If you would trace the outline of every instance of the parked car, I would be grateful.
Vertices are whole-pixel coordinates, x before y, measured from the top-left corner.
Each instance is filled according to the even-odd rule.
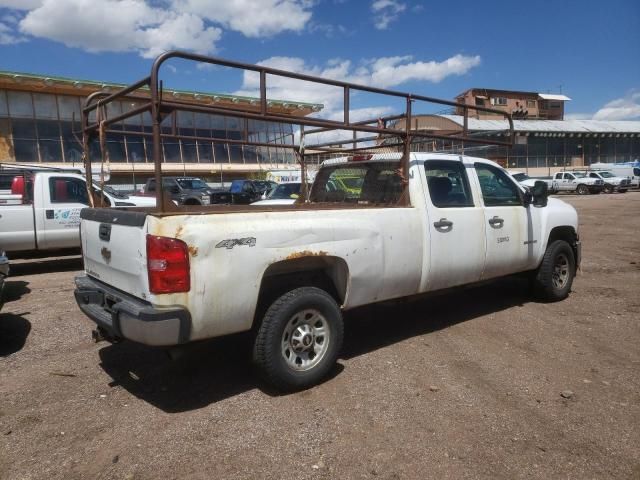
[[[220,191],[214,192],[211,196],[211,204],[242,204],[247,205],[259,200],[271,185],[267,182],[258,180],[233,180],[228,191]]]
[[[4,301],[4,287],[5,279],[9,274],[9,260],[4,251],[0,250],[0,309],[2,308]]]
[[[251,204],[260,206],[269,205],[281,205],[294,204],[299,197],[301,190],[301,183],[299,182],[280,183],[264,200],[260,200]]]
[[[591,178],[601,179],[604,183],[603,193],[611,193],[615,192],[624,193],[630,188],[631,181],[627,178],[614,175],[611,171],[590,171],[587,175]]]
[[[116,217],[104,209],[83,209],[81,226],[85,274],[76,278],[75,298],[80,309],[98,325],[96,336],[115,341],[126,339],[148,345],[171,346],[244,331],[254,331],[253,361],[267,382],[283,390],[305,388],[322,380],[337,360],[343,339],[342,312],[362,305],[460,286],[518,273],[529,277],[539,298],[555,302],[568,296],[581,254],[576,209],[558,199],[547,197],[546,184],[540,182],[529,192],[516,183],[499,164],[480,158],[432,153],[411,153],[408,176],[400,176],[401,154],[384,153],[355,162],[349,157],[331,160],[320,167],[304,208],[285,207],[268,213],[252,211],[252,207],[198,214],[120,212]],[[334,191],[347,171],[361,179],[359,191]],[[400,201],[407,191],[406,205]]]
[[[590,194],[596,194],[601,192],[604,188],[604,181],[598,178],[590,178],[585,172],[579,171],[566,171],[564,172],[558,172],[553,176],[554,183],[554,187],[559,192],[574,192],[581,195]]]
[[[162,183],[164,191],[169,193],[171,200],[180,205],[207,205],[211,203],[211,195],[214,191],[204,181],[196,177],[163,177]],[[156,181],[154,177],[147,180],[144,190],[145,195],[155,196],[156,188]]]

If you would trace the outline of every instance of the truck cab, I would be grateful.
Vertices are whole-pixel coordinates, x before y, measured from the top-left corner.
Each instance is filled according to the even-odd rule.
[[[600,193],[604,188],[604,183],[601,179],[589,177],[585,172],[575,171],[566,171],[564,172],[557,172],[554,176],[554,187],[559,192],[575,192],[580,195],[593,194]]]
[[[0,194],[0,246],[8,252],[76,248],[80,246],[79,232],[80,214],[81,209],[89,206],[88,196],[85,177],[79,174],[65,171],[54,171],[24,170],[20,173],[12,172],[9,194]],[[103,207],[111,207],[152,206],[156,203],[152,199],[144,198],[134,200],[104,185],[93,185]]]

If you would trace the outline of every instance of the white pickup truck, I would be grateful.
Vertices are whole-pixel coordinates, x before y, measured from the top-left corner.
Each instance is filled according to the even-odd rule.
[[[451,288],[527,271],[539,296],[551,302],[567,297],[580,260],[577,213],[573,207],[555,198],[547,199],[546,184],[540,183],[528,193],[498,164],[478,158],[444,154],[411,153],[408,180],[408,203],[403,196],[400,153],[328,160],[321,166],[311,189],[308,202],[282,206],[208,207],[163,214],[88,208],[81,211],[82,244],[86,274],[76,278],[75,298],[81,310],[99,326],[94,335],[113,341],[127,339],[149,345],[169,346],[245,331],[254,332],[253,360],[264,378],[282,390],[305,388],[320,381],[334,364],[340,352],[343,334],[342,311],[371,303]],[[337,179],[361,177],[360,189],[335,190]]]
[[[631,187],[631,180],[626,177],[616,176],[613,172],[609,171],[597,170],[599,171],[591,171],[587,173],[590,178],[598,179],[602,180],[604,184],[603,191],[605,193],[611,193],[615,192],[624,193]]]
[[[78,174],[61,171],[30,171],[20,175],[13,176],[14,186],[12,193],[0,195],[0,246],[7,252],[52,250],[72,248],[78,248],[80,244],[79,233],[80,211],[89,204],[85,178]],[[155,205],[155,199],[143,197],[132,199],[105,186],[103,196],[104,205],[114,207],[151,206]],[[99,191],[99,186],[93,186]]]
[[[563,172],[557,172],[553,178],[553,183],[554,193],[561,192],[574,192],[580,195],[595,194],[602,192],[604,188],[604,183],[602,179],[589,177],[585,172],[579,171],[567,171]]]

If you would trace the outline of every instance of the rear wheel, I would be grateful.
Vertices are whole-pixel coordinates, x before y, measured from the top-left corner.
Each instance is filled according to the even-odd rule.
[[[589,190],[587,186],[583,184],[579,184],[581,185],[578,185],[576,190],[579,195],[585,195],[589,193]]]
[[[562,300],[567,297],[570,291],[575,274],[575,258],[574,253],[570,245],[565,240],[556,240],[548,246],[540,266],[536,272],[533,282],[534,290],[537,297],[545,301],[557,301]]]
[[[260,373],[266,381],[278,389],[286,391],[304,389],[320,382],[327,374],[336,362],[343,341],[343,324],[341,311],[334,299],[325,291],[315,287],[303,287],[289,291],[274,301],[268,309],[256,334],[253,353],[253,360]]]
[[[607,185],[604,186],[603,191],[604,193],[609,194],[613,193],[614,190],[612,185],[607,184]]]
[[[621,189],[617,191],[620,193],[626,193],[627,191],[627,189]]]

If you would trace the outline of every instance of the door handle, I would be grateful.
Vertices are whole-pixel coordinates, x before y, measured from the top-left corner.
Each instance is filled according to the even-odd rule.
[[[498,217],[499,216],[495,216],[490,219],[489,219],[488,223],[493,227],[496,228],[500,228],[503,226],[504,222],[504,220],[503,219]]]
[[[447,230],[452,229],[453,223],[454,222],[449,221],[445,218],[441,218],[441,219],[433,224],[436,229],[440,229]]]
[[[54,219],[54,210],[50,209],[48,209],[45,211],[46,219]]]

